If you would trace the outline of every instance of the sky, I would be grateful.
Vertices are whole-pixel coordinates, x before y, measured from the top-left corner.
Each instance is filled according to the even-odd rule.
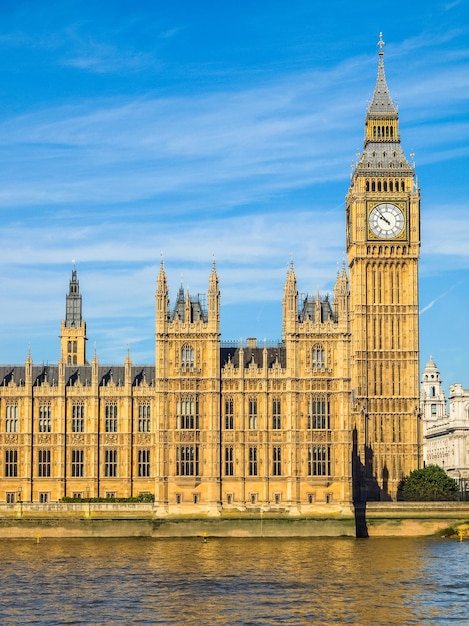
[[[206,293],[213,259],[220,279],[222,340],[281,340],[281,301],[287,266],[293,260],[300,293],[330,293],[345,252],[345,200],[352,167],[363,147],[364,118],[377,76],[379,32],[383,32],[386,77],[393,100],[399,107],[402,147],[415,166],[421,191],[420,342],[422,368],[431,355],[439,368],[446,388],[457,381],[469,388],[469,333],[466,326],[469,301],[469,14],[466,0],[379,3],[299,0],[176,1],[0,0],[0,363],[22,364],[30,350],[34,363],[57,363],[60,350],[59,335],[72,268],[77,268],[87,329],[89,359],[95,348],[100,364],[123,363],[128,350],[135,365],[154,363],[155,300],[156,278],[162,258],[167,272],[172,306],[181,283],[192,294]]]

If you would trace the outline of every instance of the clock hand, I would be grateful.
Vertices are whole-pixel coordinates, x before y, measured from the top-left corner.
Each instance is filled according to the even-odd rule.
[[[379,211],[378,210],[379,217],[385,221],[389,226],[391,223],[388,219],[384,217],[382,213]]]

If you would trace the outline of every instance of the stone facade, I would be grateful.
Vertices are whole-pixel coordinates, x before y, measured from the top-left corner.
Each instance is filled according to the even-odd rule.
[[[421,408],[423,419],[424,432],[423,447],[424,463],[437,465],[445,469],[449,475],[459,483],[463,500],[469,498],[469,389],[463,389],[461,383],[454,384],[449,387],[449,397],[447,403],[439,371],[431,356],[422,374],[421,389]]]
[[[400,478],[419,465],[418,318],[419,194],[413,169],[401,149],[398,115],[387,88],[380,40],[378,76],[373,99],[366,113],[364,150],[354,170],[346,202],[347,252],[348,266],[338,271],[332,296],[299,296],[293,263],[288,269],[283,292],[282,341],[277,345],[258,344],[254,338],[231,346],[220,341],[220,289],[215,263],[209,276],[207,297],[193,296],[181,288],[173,306],[170,302],[164,263],[159,270],[156,293],[156,353],[154,366],[134,366],[129,353],[123,365],[102,366],[95,351],[90,365],[86,358],[86,331],[76,269],[72,274],[61,331],[61,356],[57,366],[36,366],[29,353],[24,366],[0,367],[0,500],[46,502],[66,497],[128,497],[148,492],[154,494],[157,506],[170,512],[228,510],[306,511],[329,504],[349,504],[354,500],[393,499]]]

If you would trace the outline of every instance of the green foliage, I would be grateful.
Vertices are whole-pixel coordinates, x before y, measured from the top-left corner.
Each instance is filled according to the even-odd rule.
[[[81,498],[65,497],[61,499],[61,502],[66,503],[75,503],[86,502],[97,503],[101,502],[114,503],[150,503],[154,502],[155,498],[154,494],[150,493],[142,493],[137,496],[125,498],[121,497],[109,498],[103,497]]]
[[[402,501],[453,501],[459,499],[459,488],[458,484],[453,478],[449,477],[443,469],[435,465],[429,465],[424,468],[412,471],[409,476],[402,479],[398,487],[398,499]]]

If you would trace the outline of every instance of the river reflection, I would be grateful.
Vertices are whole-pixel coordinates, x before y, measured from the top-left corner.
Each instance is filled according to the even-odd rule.
[[[163,540],[141,539],[44,539],[39,544],[23,540],[0,540],[1,572],[0,624],[201,624],[205,625],[262,624],[467,624],[468,588],[466,584],[469,542],[427,539],[209,539],[205,544],[201,539]]]

